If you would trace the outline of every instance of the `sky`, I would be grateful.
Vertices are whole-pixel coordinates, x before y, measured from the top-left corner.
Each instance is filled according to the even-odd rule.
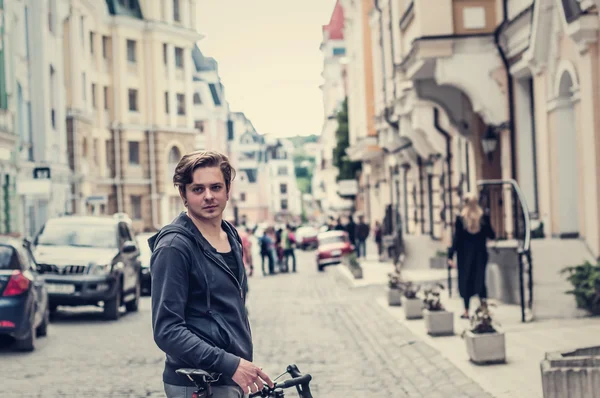
[[[323,81],[322,76],[323,58],[319,48],[322,38],[322,25],[328,24],[336,0],[198,0],[198,30],[205,36],[198,44],[204,55],[214,57],[219,65],[219,73],[225,88],[225,94],[232,111],[244,112],[259,133],[283,137],[301,135],[320,134],[323,118],[322,94],[319,86]]]

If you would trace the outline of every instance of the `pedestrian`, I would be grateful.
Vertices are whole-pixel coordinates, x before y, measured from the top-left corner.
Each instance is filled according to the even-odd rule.
[[[265,270],[265,263],[268,263],[269,276],[270,275],[274,274],[274,261],[275,263],[274,254],[274,236],[272,227],[267,227],[263,233],[263,235],[260,239],[261,266],[264,277],[268,274]]]
[[[258,391],[266,384],[273,386],[271,379],[261,368],[253,363],[253,346],[250,327],[245,307],[245,293],[247,284],[242,257],[241,240],[234,227],[223,219],[223,212],[229,199],[231,183],[236,173],[225,155],[212,151],[197,151],[184,156],[177,165],[172,179],[187,210],[148,240],[152,251],[151,263],[152,285],[152,324],[155,343],[167,355],[163,375],[165,393],[168,398],[190,398],[195,388],[189,379],[176,373],[179,368],[194,368],[221,374],[213,389],[213,398],[241,398],[246,393]]]
[[[455,222],[455,229],[452,244],[448,251],[448,264],[452,267],[458,267],[458,278],[459,292],[464,301],[464,312],[461,318],[469,319],[469,304],[472,296],[478,295],[482,305],[486,304],[487,290],[485,281],[488,258],[487,239],[495,239],[495,234],[488,216],[484,214],[483,210],[478,203],[478,196],[474,193],[465,194],[463,207]],[[456,264],[453,259],[455,252],[457,259]]]
[[[376,220],[375,225],[374,239],[377,246],[378,252],[378,256],[381,256],[383,251],[383,247],[382,243],[383,239],[383,233],[381,225],[378,220],[377,222]]]
[[[354,221],[352,215],[349,215],[348,220],[348,222],[345,227],[346,227],[346,231],[348,234],[349,239],[350,243],[354,246],[356,246],[356,239],[357,225]]]
[[[359,215],[359,222],[356,227],[356,235],[358,251],[358,257],[366,257],[366,242],[369,235],[370,229],[369,225],[365,221],[363,215]]]
[[[246,269],[247,274],[250,278],[253,274],[253,268],[252,247],[252,243],[250,238],[252,233],[250,228],[243,228],[240,230],[238,230],[242,241],[243,253],[243,259],[244,265]]]
[[[292,262],[293,266],[292,270],[295,274],[296,270],[295,243],[296,245],[295,236],[291,225],[287,225],[285,230],[282,235],[282,239],[284,248],[284,256],[285,272],[289,272],[289,259],[292,258]]]

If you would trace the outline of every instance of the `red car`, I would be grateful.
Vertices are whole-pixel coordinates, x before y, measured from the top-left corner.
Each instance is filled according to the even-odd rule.
[[[317,262],[318,270],[322,271],[325,266],[341,263],[343,256],[347,255],[353,252],[355,248],[354,247],[349,240],[347,232],[343,231],[326,231],[318,234]]]

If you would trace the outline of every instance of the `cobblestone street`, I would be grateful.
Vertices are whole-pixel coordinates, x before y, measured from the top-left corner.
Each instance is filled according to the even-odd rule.
[[[488,397],[486,393],[429,346],[415,339],[414,335],[375,303],[376,297],[382,294],[381,287],[350,289],[345,280],[333,267],[319,274],[314,265],[314,253],[299,252],[299,273],[263,278],[259,273],[251,279],[249,306],[255,345],[255,361],[274,378],[290,363],[296,363],[301,371],[313,374],[314,397]],[[38,349],[32,354],[13,353],[4,347],[0,353],[3,397],[44,396],[98,396],[131,397],[164,396],[161,380],[163,354],[156,348],[151,335],[149,298],[145,298],[140,313],[123,316],[117,323],[103,321],[100,312],[93,308],[63,311],[51,326],[48,338],[39,339]]]

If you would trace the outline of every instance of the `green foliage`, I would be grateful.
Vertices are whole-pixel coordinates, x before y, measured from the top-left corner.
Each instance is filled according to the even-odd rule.
[[[308,177],[303,177],[297,178],[297,183],[299,191],[304,194],[304,193],[311,194],[312,192],[312,176],[306,176]]]
[[[338,129],[337,127],[336,136],[337,145],[333,150],[333,164],[338,168],[339,172],[337,180],[355,179],[357,172],[361,170],[361,162],[353,162],[349,160],[346,154],[346,150],[349,146],[349,133],[348,110],[348,102],[346,97],[341,108],[337,115]]]
[[[568,275],[567,280],[573,285],[573,289],[566,292],[575,296],[576,301],[578,308],[584,309],[595,315],[600,315],[600,265],[594,265],[587,261],[581,265],[566,267],[560,272]]]

